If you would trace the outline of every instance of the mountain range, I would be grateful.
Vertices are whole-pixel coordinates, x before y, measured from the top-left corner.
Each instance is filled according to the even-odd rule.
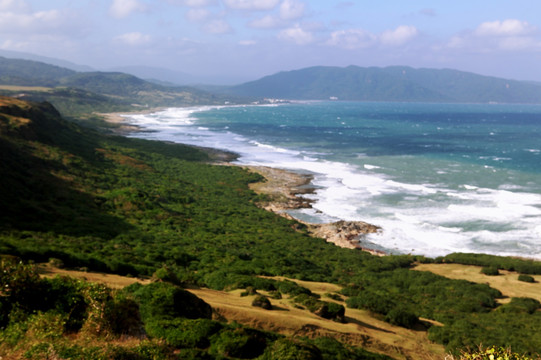
[[[105,102],[112,102],[121,107],[136,105],[140,107],[183,106],[206,104],[246,103],[265,98],[273,98],[293,100],[323,100],[425,102],[468,103],[541,103],[541,84],[486,76],[450,69],[417,69],[403,66],[381,67],[360,67],[356,66],[340,67],[318,66],[281,72],[235,86],[180,86],[173,84],[183,77],[190,80],[190,75],[179,72],[174,77],[169,70],[139,67],[125,67],[126,71],[152,77],[151,81],[123,72],[77,71],[75,64],[69,68],[32,60],[16,59],[0,57],[0,85],[19,86],[48,87],[47,92],[32,93],[30,100],[50,100],[60,90],[70,89],[72,96],[84,98],[87,103],[96,104],[96,96],[105,96]],[[50,101],[62,110],[61,106],[54,99]],[[14,95],[5,91],[1,92],[5,95]],[[163,81],[169,76],[170,82]]]
[[[335,99],[353,101],[386,101],[431,102],[481,103],[497,102],[502,103],[541,103],[541,85],[532,83],[485,76],[449,69],[415,69],[410,67],[396,66],[386,68],[349,66],[345,68],[319,66],[278,73],[258,80],[231,87],[228,92],[238,95],[305,100],[316,100]]]

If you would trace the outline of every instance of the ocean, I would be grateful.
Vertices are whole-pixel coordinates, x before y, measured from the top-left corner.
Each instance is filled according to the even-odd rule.
[[[419,254],[434,257],[454,252],[474,252],[541,259],[541,105],[464,104],[329,102],[299,102],[277,105],[200,107],[194,108],[172,108],[150,114],[125,115],[127,122],[140,126],[143,131],[130,135],[142,138],[163,140],[228,150],[239,154],[238,164],[270,166],[312,174],[315,193],[306,196],[314,201],[312,209],[291,210],[290,214],[301,220],[320,223],[342,220],[361,220],[381,227],[382,231],[362,239],[362,246],[397,254]]]

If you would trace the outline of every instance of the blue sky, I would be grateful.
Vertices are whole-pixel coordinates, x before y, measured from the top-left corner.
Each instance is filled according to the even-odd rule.
[[[318,65],[341,66],[354,65],[369,66],[407,65],[412,67],[449,68],[514,79],[541,81],[541,0],[454,0],[413,0],[351,1],[315,0],[0,0],[0,49],[25,52],[62,59],[100,69],[106,69],[126,65],[141,65],[165,68],[191,74],[224,77],[240,82],[282,71]]]

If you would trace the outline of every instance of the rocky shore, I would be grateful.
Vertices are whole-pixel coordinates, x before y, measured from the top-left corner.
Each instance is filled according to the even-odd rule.
[[[310,185],[312,178],[311,174],[304,174],[286,170],[259,166],[249,166],[248,169],[262,175],[267,180],[250,186],[256,193],[265,194],[269,197],[269,201],[260,204],[260,206],[267,210],[288,218],[293,218],[285,211],[293,209],[311,208],[311,200],[305,198],[301,195],[312,193],[316,190]],[[360,221],[339,221],[334,223],[322,224],[317,224],[302,222],[307,226],[309,231],[312,236],[322,238],[338,246],[345,248],[363,250],[379,256],[386,255],[382,251],[366,248],[362,243],[362,237],[367,234],[381,231],[380,227]]]
[[[313,193],[316,189],[311,185],[312,175],[308,174],[281,169],[262,166],[242,166],[250,171],[257,172],[266,179],[262,182],[251,184],[251,188],[257,193],[267,195],[269,200],[259,204],[262,208],[287,218],[293,219],[286,211],[294,209],[310,208],[312,201],[302,196],[306,194]],[[360,221],[341,221],[325,224],[316,224],[304,222],[295,219],[305,224],[311,236],[322,238],[340,247],[365,251],[380,256],[387,255],[383,252],[363,246],[362,241],[363,235],[380,232],[380,227]],[[129,124],[120,113],[111,113],[109,114],[100,114],[106,121],[116,124],[119,128],[117,132],[123,134],[140,131],[139,127]],[[239,156],[234,153],[217,149],[194,146],[208,153],[213,163],[232,165],[230,162],[235,160]]]

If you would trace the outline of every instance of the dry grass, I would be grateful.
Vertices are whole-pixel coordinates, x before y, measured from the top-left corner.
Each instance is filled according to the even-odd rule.
[[[346,309],[346,317],[347,323],[339,323],[321,318],[304,309],[296,308],[286,296],[282,299],[271,299],[273,310],[265,310],[261,308],[251,306],[254,296],[240,297],[241,290],[226,292],[207,289],[188,289],[193,293],[211,305],[220,320],[237,322],[251,327],[280,333],[286,335],[291,335],[311,337],[330,336],[350,345],[359,346],[371,351],[385,354],[396,359],[414,359],[425,360],[440,359],[445,356],[444,347],[429,341],[425,329],[421,327],[412,330],[394,326],[375,318],[365,311],[353,309]],[[58,275],[69,276],[93,282],[102,283],[116,289],[124,287],[137,282],[146,284],[151,281],[108,274],[59,269],[47,264],[41,264],[38,269],[43,277],[53,277]],[[327,283],[292,280],[318,294],[332,293],[340,290],[339,286]],[[325,301],[333,301],[325,297]]]
[[[57,276],[68,276],[94,283],[99,283],[104,284],[114,289],[120,289],[130,285],[136,282],[143,284],[150,284],[150,279],[144,279],[128,277],[117,275],[101,273],[86,272],[82,271],[60,269],[47,264],[39,264],[38,269],[41,276],[49,278]]]
[[[48,87],[34,86],[28,86],[8,85],[0,85],[0,90],[17,91],[49,91],[53,89]]]
[[[346,317],[347,323],[339,323],[321,318],[311,313],[307,310],[295,307],[287,297],[278,300],[270,299],[274,310],[265,310],[251,305],[254,296],[240,297],[241,290],[224,292],[207,289],[189,290],[211,305],[219,318],[238,322],[251,327],[272,331],[287,335],[293,335],[311,337],[330,336],[350,345],[359,346],[371,351],[385,354],[396,359],[442,359],[445,355],[443,347],[428,340],[426,331],[422,327],[412,330],[394,326],[373,317],[367,311],[352,309],[346,309]],[[316,293],[321,294],[338,291],[340,287],[333,284],[292,280]]]
[[[414,270],[423,271],[429,271],[442,276],[453,279],[461,279],[479,283],[485,283],[498,290],[506,297],[527,297],[536,299],[541,301],[541,275],[533,276],[536,282],[532,283],[523,282],[518,280],[518,273],[500,270],[500,275],[496,276],[488,276],[480,273],[481,267],[477,266],[454,264],[420,264],[414,268]],[[504,302],[510,299],[504,299]]]

